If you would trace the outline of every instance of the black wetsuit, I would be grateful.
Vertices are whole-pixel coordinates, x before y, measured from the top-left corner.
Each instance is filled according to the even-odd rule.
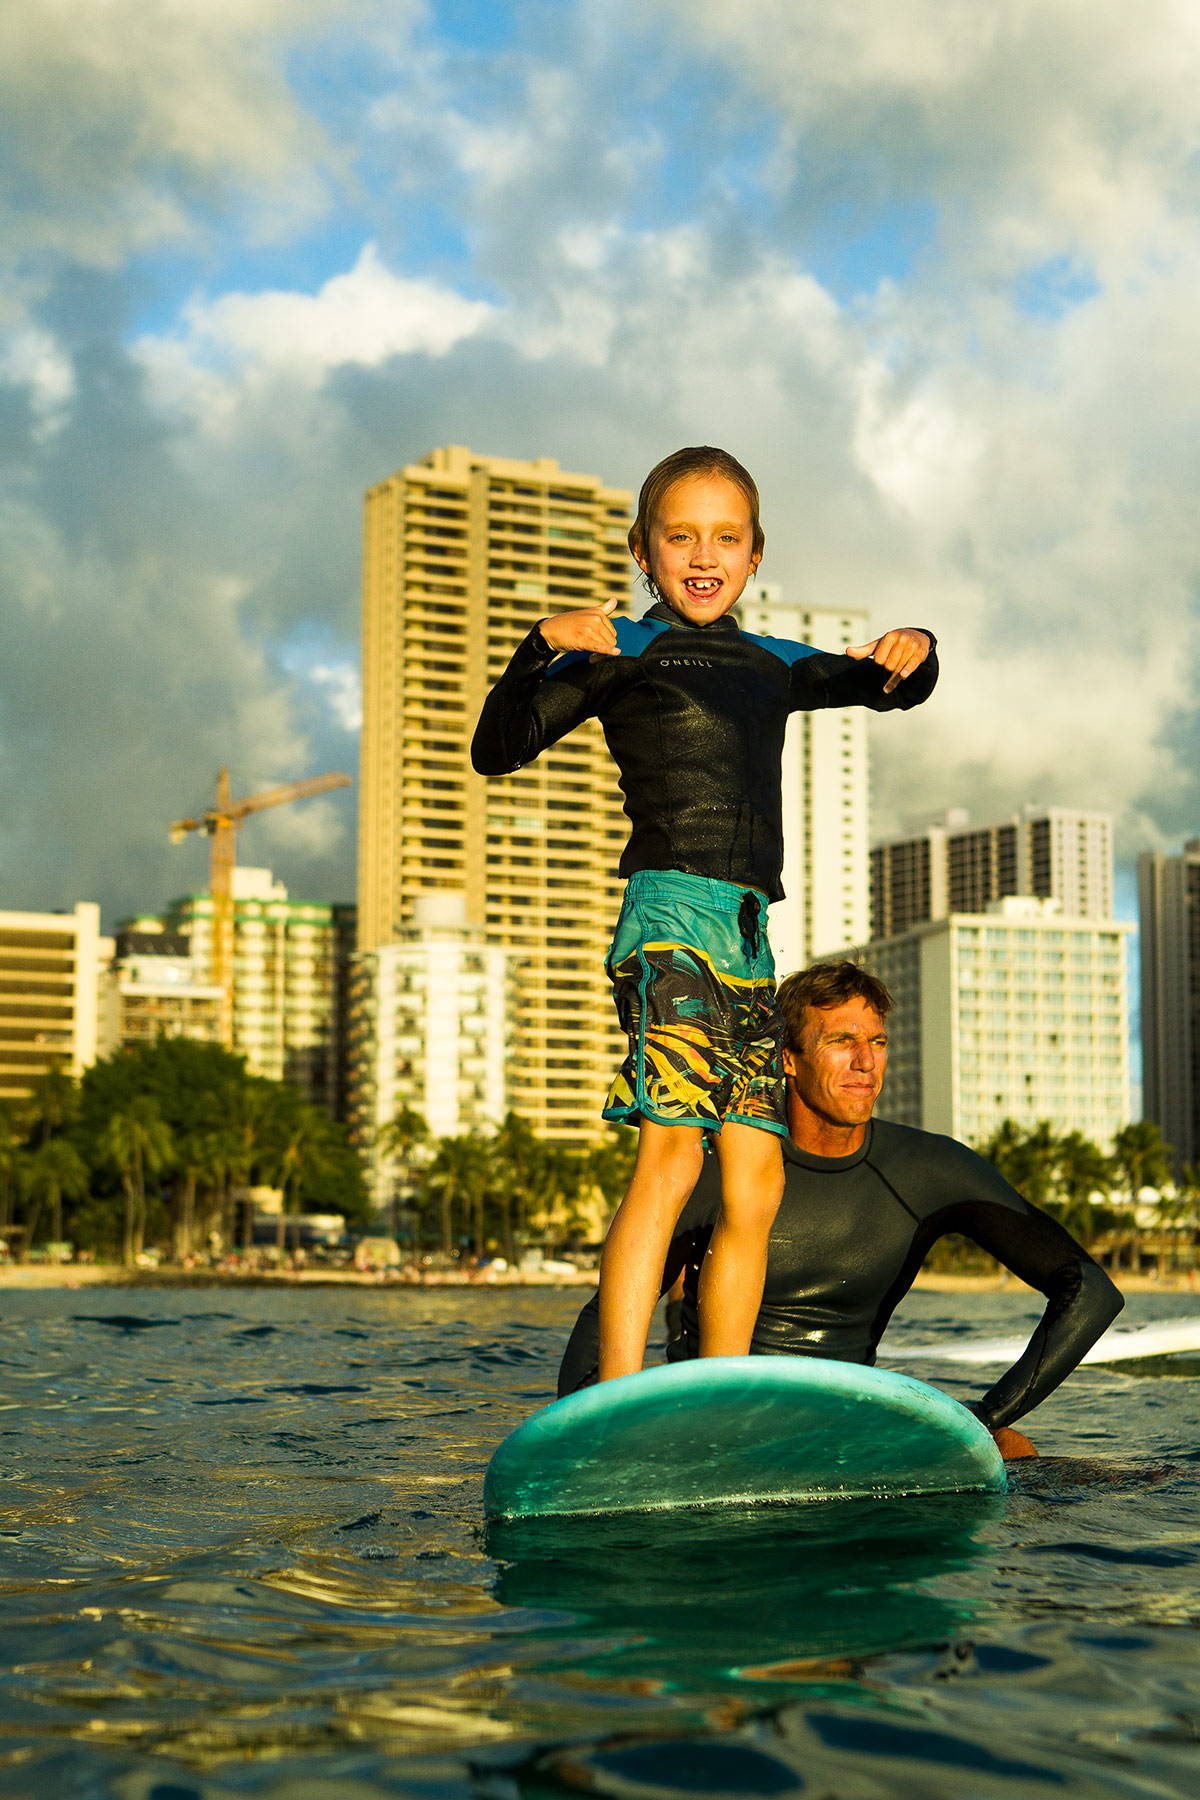
[[[691,625],[660,601],[641,620],[613,619],[621,656],[558,655],[534,628],[522,642],[484,704],[472,745],[472,764],[480,774],[499,775],[521,768],[587,718],[599,717],[618,770],[632,831],[618,868],[623,877],[642,870],[676,870],[759,889],[772,900],[782,898],[781,758],[787,719],[792,711],[861,704],[878,711],[912,708],[928,697],[939,673],[933,641],[925,661],[889,695],[882,692],[889,673],[874,662],[814,650],[799,643],[744,633],[730,614],[703,626]]]
[[[812,1156],[784,1140],[785,1192],[771,1233],[764,1295],[751,1344],[751,1354],[801,1354],[873,1365],[881,1335],[935,1240],[949,1232],[967,1236],[1049,1300],[1023,1355],[972,1408],[990,1429],[1009,1424],[1033,1409],[1064,1379],[1119,1312],[1124,1300],[1109,1278],[1064,1229],[1021,1197],[981,1156],[954,1140],[884,1121],[872,1121],[861,1149],[844,1159]],[[682,1358],[698,1354],[696,1299],[699,1269],[721,1201],[716,1157],[710,1156],[681,1217],[664,1273],[664,1291],[684,1268],[683,1337],[672,1354]],[[580,1314],[559,1370],[559,1395],[587,1386],[596,1376],[599,1313],[594,1298]]]

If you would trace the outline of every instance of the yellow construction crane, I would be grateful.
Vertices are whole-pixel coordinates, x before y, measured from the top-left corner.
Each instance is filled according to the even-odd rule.
[[[267,809],[348,785],[352,778],[342,773],[330,773],[287,784],[239,801],[231,799],[228,769],[222,768],[218,773],[215,805],[198,817],[175,821],[168,830],[171,843],[180,843],[193,831],[204,831],[211,839],[209,884],[212,901],[211,980],[222,992],[222,1042],[229,1048],[233,1035],[233,876],[236,863],[236,833],[246,817]]]

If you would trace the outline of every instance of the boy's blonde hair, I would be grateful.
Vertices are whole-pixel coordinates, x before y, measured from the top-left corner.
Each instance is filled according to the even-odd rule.
[[[680,449],[660,461],[645,478],[639,494],[637,514],[628,534],[628,545],[636,561],[647,555],[652,522],[670,489],[681,480],[696,475],[718,475],[727,479],[741,490],[749,506],[752,530],[752,548],[755,558],[761,557],[765,539],[760,520],[760,502],[757,486],[747,470],[728,452],[712,446],[695,446]],[[648,575],[646,579],[652,593],[656,591]]]

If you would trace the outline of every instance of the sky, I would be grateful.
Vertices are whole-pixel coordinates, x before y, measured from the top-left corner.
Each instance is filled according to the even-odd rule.
[[[927,624],[940,635],[943,680],[926,708],[873,725],[873,827],[888,836],[950,804],[988,820],[1032,801],[1113,812],[1127,901],[1132,857],[1200,833],[1198,666],[1200,271],[1200,9],[1172,0],[704,0],[90,0],[25,0],[0,11],[0,495],[5,649],[0,670],[0,907],[45,909],[99,900],[107,924],[204,885],[206,844],[167,845],[167,825],[204,807],[225,764],[238,793],[357,763],[359,523],[365,487],[442,443],[560,463],[634,489],[657,458],[686,442],[725,444],[759,479],[768,542],[761,576],[810,604],[869,607],[874,626]],[[241,832],[240,860],[268,865],[302,898],[354,898],[354,790],[261,814]]]

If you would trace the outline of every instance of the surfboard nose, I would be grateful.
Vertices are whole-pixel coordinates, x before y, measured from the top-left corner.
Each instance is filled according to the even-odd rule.
[[[585,1389],[545,1408],[518,1427],[496,1450],[485,1478],[484,1505],[488,1518],[545,1517],[951,1492],[1007,1490],[1005,1467],[989,1431],[957,1401],[914,1378],[856,1364],[797,1357],[712,1358],[665,1366]]]

